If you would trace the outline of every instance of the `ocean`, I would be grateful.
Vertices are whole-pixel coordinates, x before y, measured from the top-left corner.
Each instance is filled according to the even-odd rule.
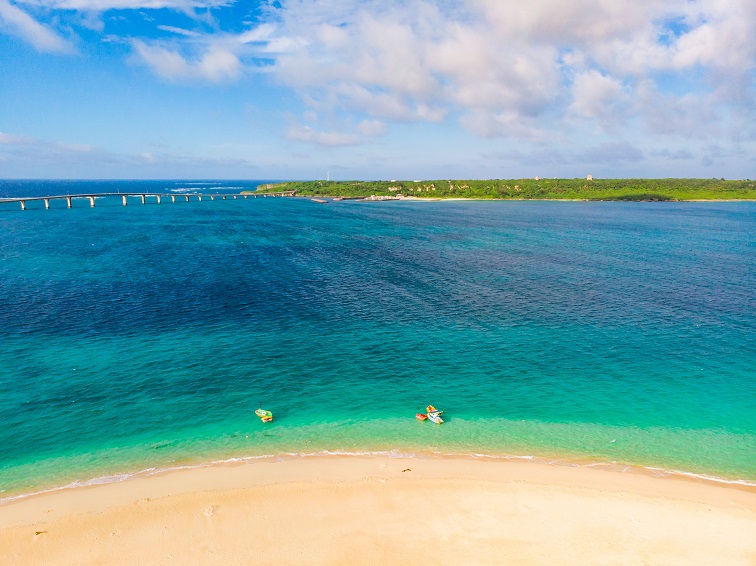
[[[293,458],[311,454],[468,455],[472,457],[529,458],[563,463],[680,472],[742,483],[756,483],[756,202],[641,203],[512,201],[382,202],[343,201],[320,204],[305,198],[279,198],[121,204],[120,197],[102,197],[93,209],[87,200],[53,201],[48,211],[40,201],[0,204],[0,500],[55,487],[121,479],[135,473],[232,459]],[[234,193],[255,188],[257,181],[0,181],[0,197],[97,192]],[[414,418],[430,403],[444,411],[441,426]],[[261,405],[275,414],[273,423],[263,424],[253,413]]]

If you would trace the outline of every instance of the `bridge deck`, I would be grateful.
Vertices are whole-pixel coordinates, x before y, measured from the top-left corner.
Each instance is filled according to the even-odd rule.
[[[128,197],[135,197],[140,198],[142,204],[147,204],[148,197],[154,198],[157,204],[168,198],[174,203],[178,199],[183,199],[188,202],[193,196],[195,200],[201,201],[204,199],[213,200],[217,198],[222,200],[242,198],[277,197],[295,196],[295,190],[286,192],[270,193],[181,193],[129,192],[78,194],[18,197],[10,197],[0,198],[0,204],[7,203],[19,203],[21,210],[26,210],[27,202],[37,201],[44,201],[45,209],[50,209],[50,200],[67,200],[67,208],[73,208],[73,199],[89,199],[91,208],[95,206],[95,199],[106,197],[121,197],[123,206],[126,206]]]
[[[37,201],[42,200],[85,198],[116,197],[144,197],[179,198],[192,197],[215,198],[226,198],[230,197],[235,198],[243,197],[242,198],[262,196],[294,196],[294,191],[271,193],[249,193],[245,194],[239,193],[168,193],[146,192],[129,192],[76,194],[40,196],[16,197],[0,197],[0,203],[5,202]]]

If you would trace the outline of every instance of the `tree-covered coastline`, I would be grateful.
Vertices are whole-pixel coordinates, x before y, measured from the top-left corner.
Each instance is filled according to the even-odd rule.
[[[294,181],[260,186],[257,191],[262,193],[296,191],[296,195],[319,197],[414,197],[419,198],[526,199],[600,200],[611,201],[679,201],[702,200],[756,200],[756,181],[749,180],[699,179],[589,179],[573,179],[448,180],[422,181]]]

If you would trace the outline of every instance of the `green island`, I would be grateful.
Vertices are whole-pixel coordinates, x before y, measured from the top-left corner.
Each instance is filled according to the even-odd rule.
[[[297,196],[388,199],[413,197],[427,199],[443,199],[456,198],[477,199],[548,200],[653,201],[733,200],[756,200],[756,181],[748,180],[704,179],[583,179],[553,179],[535,178],[535,179],[386,181],[292,181],[258,186],[258,193],[275,193],[293,190]]]

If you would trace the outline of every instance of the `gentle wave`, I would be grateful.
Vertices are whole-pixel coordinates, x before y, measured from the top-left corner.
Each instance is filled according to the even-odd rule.
[[[151,467],[139,471],[101,476],[85,480],[77,480],[61,486],[0,498],[0,505],[32,497],[64,490],[123,482],[138,477],[146,477],[183,470],[201,469],[235,463],[257,463],[263,461],[280,462],[297,459],[332,457],[354,457],[406,459],[455,458],[476,460],[511,461],[523,461],[549,465],[579,468],[590,468],[622,473],[646,473],[657,478],[690,478],[706,482],[731,486],[756,487],[756,482],[740,479],[730,479],[704,474],[646,466],[634,466],[612,462],[593,462],[585,463],[562,459],[546,458],[536,455],[489,454],[476,453],[404,451],[399,450],[375,451],[322,450],[313,452],[285,452],[274,454],[232,457],[194,464],[163,467]]]
[[[665,477],[684,476],[707,481],[732,485],[740,485],[750,487],[756,486],[756,482],[751,482],[743,479],[731,480],[710,475],[683,471],[679,470],[666,470],[661,468],[645,466],[643,469],[651,471],[658,477]]]
[[[154,468],[150,468],[142,471],[130,473],[122,473],[97,477],[86,480],[76,480],[67,484],[37,491],[28,493],[20,494],[3,498],[0,498],[0,505],[14,501],[31,497],[55,492],[70,489],[115,483],[118,483],[147,472]]]

